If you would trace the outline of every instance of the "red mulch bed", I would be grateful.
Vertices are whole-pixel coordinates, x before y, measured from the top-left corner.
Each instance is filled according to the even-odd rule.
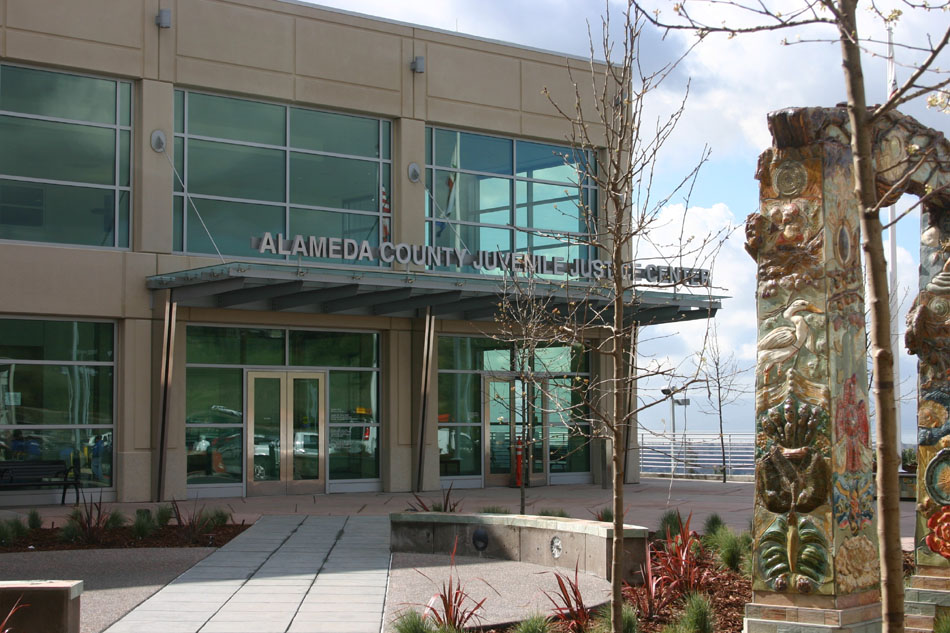
[[[242,524],[221,526],[191,542],[182,531],[175,526],[167,526],[156,530],[151,536],[139,539],[134,536],[131,527],[123,527],[105,531],[97,544],[85,544],[62,541],[59,528],[47,528],[32,530],[12,546],[0,546],[0,553],[52,550],[94,549],[117,548],[195,547],[220,547],[250,527]]]

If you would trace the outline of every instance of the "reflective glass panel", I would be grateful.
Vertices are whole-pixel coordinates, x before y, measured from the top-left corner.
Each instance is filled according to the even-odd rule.
[[[511,371],[512,367],[511,354],[511,344],[506,342],[493,340],[488,338],[464,337],[453,337],[445,336],[438,338],[439,369],[483,370],[494,371]]]
[[[281,106],[231,98],[193,93],[188,94],[188,131],[190,135],[211,137],[283,146],[285,138],[285,108]]]
[[[589,371],[587,360],[588,356],[581,346],[563,346],[537,347],[534,354],[534,371],[549,373],[585,373]]]
[[[290,228],[287,235],[313,236],[330,238],[335,237],[352,239],[358,242],[368,241],[372,247],[378,246],[379,238],[379,216],[344,213],[320,210],[292,208],[290,212]],[[357,265],[378,266],[378,261],[372,258],[344,260],[347,265]],[[306,261],[321,261],[339,264],[341,260],[337,258],[316,258],[302,257]]]
[[[372,371],[330,371],[329,398],[330,424],[356,424],[360,423],[373,424],[378,423],[378,404],[377,373]]]
[[[504,381],[490,381],[486,384],[488,391],[487,413],[488,417],[490,450],[489,456],[490,464],[489,473],[494,474],[511,473],[512,409],[511,383]]]
[[[258,365],[284,365],[284,331],[279,329],[262,329],[198,326],[187,326],[186,362],[191,363]]]
[[[382,157],[384,159],[391,159],[391,121],[381,121]]]
[[[120,191],[119,196],[119,203],[118,216],[119,220],[118,235],[118,246],[124,248],[129,248],[130,220],[130,210],[129,206],[130,192],[126,191]]]
[[[115,214],[113,190],[35,183],[0,179],[0,236],[4,239],[76,244],[111,247],[115,245]]]
[[[520,226],[559,232],[577,233],[586,232],[587,228],[582,210],[579,206],[580,191],[575,187],[518,181],[516,185],[517,193],[516,224]]]
[[[436,166],[456,168],[472,171],[511,175],[513,171],[512,158],[512,141],[508,139],[444,130],[436,130],[435,147]]]
[[[579,180],[577,168],[578,164],[583,165],[582,154],[568,147],[542,144],[522,141],[518,141],[516,146],[517,160],[516,176],[521,177],[535,179],[577,184]]]
[[[438,441],[440,457],[440,476],[479,476],[482,471],[481,426],[440,426],[438,430]]]
[[[120,117],[119,125],[127,126],[131,126],[131,84],[123,82],[118,84],[120,97],[119,109]]]
[[[549,467],[551,473],[581,473],[590,472],[590,427],[585,425],[567,426],[553,421],[549,427]]]
[[[183,192],[182,183],[185,177],[184,156],[184,148],[185,144],[183,138],[174,138],[174,163],[177,174],[173,174],[174,192]]]
[[[363,156],[375,158],[379,156],[379,120],[354,116],[291,108],[290,113],[290,147],[331,153]]]
[[[65,123],[0,116],[0,146],[3,150],[0,154],[0,173],[24,177],[107,185],[115,185],[115,131],[112,129]]]
[[[175,133],[184,133],[184,91],[176,90],[174,94],[174,129]]]
[[[377,334],[369,333],[328,332],[294,330],[289,333],[290,365],[314,367],[378,367],[378,355]]]
[[[267,253],[260,253],[250,247],[250,236],[259,236],[268,231],[274,235],[284,232],[285,220],[285,207],[221,201],[208,199],[192,198],[187,205],[187,251],[198,253],[215,253],[214,245],[209,238],[208,233],[214,236],[216,245],[222,254],[250,257],[283,259],[282,255]],[[201,221],[195,211],[195,206],[201,216]]]
[[[293,480],[311,480],[320,478],[319,463],[320,450],[319,425],[321,406],[321,392],[322,380],[314,378],[293,378],[291,387],[293,400],[292,421],[293,443]]]
[[[130,133],[127,131],[120,131],[120,155],[119,180],[118,185],[125,187],[130,186]]]
[[[336,208],[378,212],[379,196],[379,185],[378,163],[359,160],[297,153],[293,152],[290,158],[290,193],[291,203]]]
[[[67,465],[78,466],[82,487],[107,487],[113,484],[113,432],[111,428],[91,428],[57,429],[27,428],[7,429],[0,428],[0,460],[39,460],[64,461]]]
[[[428,241],[429,245],[462,249],[467,249],[471,252],[480,251],[508,251],[512,250],[511,239],[511,229],[462,224],[451,222],[429,221]],[[460,271],[469,274],[485,273],[490,274],[501,274],[499,268],[491,263],[493,259],[488,262],[488,268],[476,268],[472,266],[465,266],[437,267],[438,270]]]
[[[244,393],[243,384],[243,369],[203,368],[189,367],[186,371],[186,424],[243,424]]]
[[[281,394],[281,378],[254,378],[252,387],[254,396],[253,409],[254,452],[253,469],[254,481],[270,481],[280,479]]]
[[[436,170],[434,174],[435,186],[434,195],[435,199],[434,214],[435,218],[482,223],[507,225],[511,223],[511,181],[507,179],[481,176]]]
[[[175,197],[173,203],[173,251],[180,252],[184,250],[183,237],[183,206],[185,202],[184,197]]]
[[[330,426],[328,430],[329,436],[329,477],[334,480],[355,479],[374,479],[379,477],[379,464],[378,453],[379,443],[378,426]]]
[[[243,482],[244,446],[243,431],[241,427],[186,427],[186,447],[187,481],[188,485],[201,484],[239,484]]]
[[[60,361],[87,361],[108,362],[113,360],[113,324],[88,322],[35,320],[27,319],[0,319],[0,358],[6,359]]]
[[[0,70],[0,110],[4,110],[60,118],[108,124],[114,124],[116,111],[116,82],[112,81],[46,71],[8,66],[3,66]]]
[[[0,364],[0,425],[111,425],[113,421],[113,370],[111,366],[53,365],[28,365],[5,362]]]
[[[475,424],[481,420],[481,376],[477,374],[453,374],[441,373],[438,377],[438,424],[456,424],[460,423]]]
[[[284,151],[197,140],[191,140],[188,144],[188,185],[190,193],[254,200],[282,202],[285,198],[285,156]],[[235,234],[233,229],[227,234]]]

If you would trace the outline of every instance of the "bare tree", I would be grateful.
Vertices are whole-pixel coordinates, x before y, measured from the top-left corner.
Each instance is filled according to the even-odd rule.
[[[870,310],[870,351],[874,378],[873,393],[877,427],[877,458],[878,534],[880,545],[884,631],[890,633],[903,632],[903,584],[899,518],[898,453],[891,448],[897,444],[895,391],[890,329],[890,308],[880,212],[902,189],[896,182],[889,190],[879,191],[872,155],[872,132],[874,125],[895,108],[916,98],[929,96],[936,107],[945,107],[950,79],[936,72],[935,63],[950,41],[950,27],[935,41],[906,43],[898,45],[924,54],[924,59],[913,70],[905,82],[894,90],[884,104],[868,108],[861,56],[870,42],[860,37],[856,15],[859,0],[803,0],[780,9],[768,2],[747,2],[743,0],[686,0],[673,5],[674,17],[668,20],[634,0],[639,14],[663,30],[691,30],[701,39],[713,33],[724,33],[731,37],[742,34],[823,25],[833,30],[835,40],[840,44],[844,85],[846,90],[854,191],[858,204]],[[929,3],[905,0],[899,4],[905,9],[943,12],[948,6],[947,2]],[[869,9],[887,23],[900,18],[901,10],[885,12],[871,1]],[[716,9],[715,22],[698,17],[690,8],[705,5]],[[753,19],[751,24],[740,25],[723,20],[723,10],[734,10],[744,19]],[[898,179],[905,187],[913,171],[911,164],[904,177]]]
[[[501,309],[513,326],[500,328],[524,350],[538,350],[538,343],[528,339],[539,336],[541,345],[553,344],[583,350],[601,361],[588,379],[561,380],[556,389],[535,370],[521,374],[537,389],[547,392],[550,411],[576,422],[573,433],[588,432],[593,440],[609,442],[612,483],[613,534],[611,563],[612,593],[612,631],[621,633],[624,544],[624,487],[628,435],[635,432],[639,413],[681,393],[698,379],[695,371],[682,374],[672,363],[650,360],[641,364],[636,352],[640,326],[671,318],[658,315],[669,306],[651,312],[641,301],[644,282],[634,263],[660,265],[664,272],[651,280],[653,289],[676,291],[682,308],[672,318],[682,320],[712,317],[707,275],[699,269],[707,268],[729,230],[691,237],[684,230],[685,216],[674,220],[682,225],[667,245],[660,245],[660,233],[670,228],[661,214],[673,195],[683,195],[688,209],[690,190],[709,149],[703,148],[693,169],[662,197],[653,192],[654,171],[661,151],[683,113],[686,98],[670,113],[654,120],[645,113],[650,98],[669,77],[677,61],[652,71],[642,66],[638,40],[646,23],[627,7],[623,14],[623,39],[611,40],[609,6],[596,41],[591,34],[591,63],[585,73],[567,68],[575,89],[573,102],[560,102],[548,93],[549,100],[570,125],[565,162],[577,167],[577,183],[593,182],[600,198],[596,205],[583,196],[564,204],[562,211],[579,222],[583,229],[575,232],[532,230],[541,237],[557,239],[577,256],[585,270],[566,275],[543,276],[530,291],[505,293]],[[660,377],[665,385],[674,380],[681,387],[667,396],[635,394],[638,381]],[[668,245],[673,252],[660,253]],[[535,261],[529,253],[523,261]]]
[[[698,367],[706,392],[706,404],[699,407],[701,412],[717,416],[719,425],[719,435],[722,465],[722,482],[727,483],[727,462],[724,431],[724,409],[749,392],[743,382],[743,375],[750,367],[740,368],[734,354],[724,355],[720,347],[718,333],[714,323],[705,352],[698,357]]]

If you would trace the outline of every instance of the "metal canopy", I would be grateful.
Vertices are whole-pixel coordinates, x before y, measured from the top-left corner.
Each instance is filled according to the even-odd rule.
[[[233,262],[147,277],[147,288],[154,290],[171,290],[171,300],[180,306],[331,314],[419,317],[430,307],[432,315],[444,319],[461,319],[471,321],[492,321],[505,289],[501,278],[449,277],[434,273],[300,267],[291,265]],[[638,289],[635,298],[632,292],[628,305],[636,305],[636,312],[631,311],[631,318],[646,325],[706,318],[716,315],[724,297],[700,293],[702,289],[694,289],[695,294]],[[538,294],[557,297],[553,303],[565,308],[570,302],[583,301],[596,310],[609,304],[609,295],[591,282],[538,282],[533,290]]]

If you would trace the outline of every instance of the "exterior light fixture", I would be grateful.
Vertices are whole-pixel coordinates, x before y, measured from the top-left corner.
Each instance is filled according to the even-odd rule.
[[[416,183],[420,181],[421,177],[421,170],[418,164],[413,162],[408,165],[408,178],[412,183]]]
[[[410,69],[415,73],[421,74],[425,72],[425,57],[421,56],[416,56],[411,60],[410,65]]]
[[[166,134],[161,130],[154,130],[151,135],[150,140],[150,146],[155,152],[162,153],[165,151],[167,143]]]
[[[172,27],[171,18],[171,9],[159,9],[159,10],[155,18],[155,24],[160,28],[164,29],[168,29]]]

